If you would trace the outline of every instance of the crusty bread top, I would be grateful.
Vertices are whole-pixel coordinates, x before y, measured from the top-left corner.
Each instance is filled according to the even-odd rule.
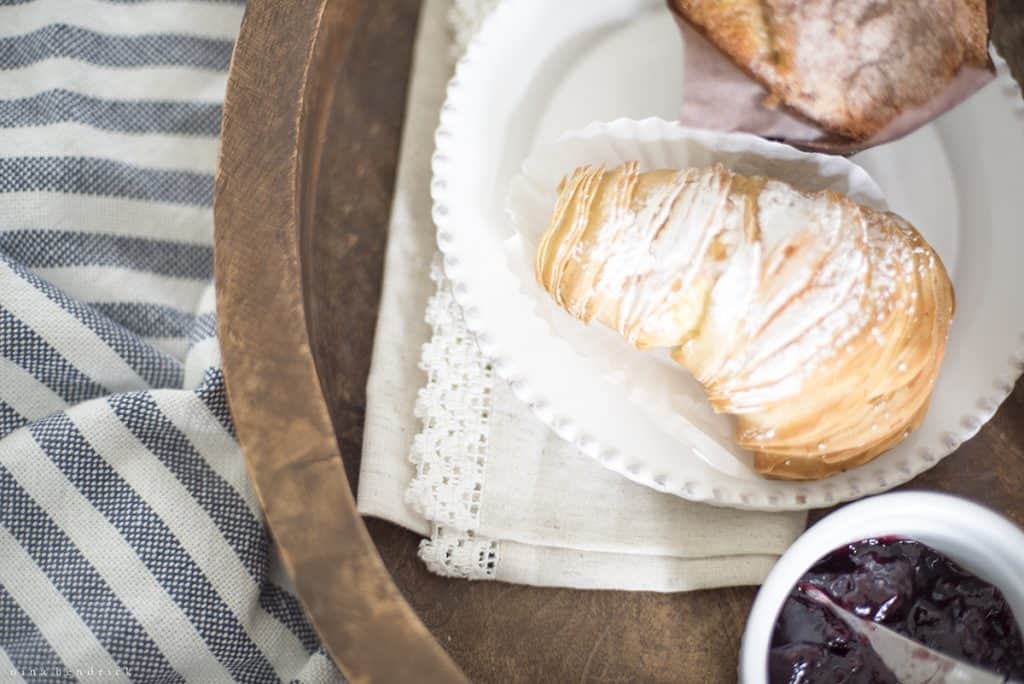
[[[882,130],[902,112],[924,104],[939,94],[965,66],[989,68],[986,0],[669,0],[675,9],[736,63],[768,88],[780,101],[828,132],[863,141]]]

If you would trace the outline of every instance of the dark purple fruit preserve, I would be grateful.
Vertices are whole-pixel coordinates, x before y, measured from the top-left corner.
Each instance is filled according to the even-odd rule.
[[[937,551],[915,541],[889,538],[864,540],[835,551],[819,561],[803,576],[785,603],[775,627],[769,658],[769,677],[771,684],[850,683],[878,683],[897,682],[894,676],[868,644],[857,636],[840,620],[802,594],[800,587],[811,584],[825,591],[837,604],[863,618],[878,622],[937,651],[1000,674],[1024,679],[1024,642],[1011,609],[997,588],[964,570]]]

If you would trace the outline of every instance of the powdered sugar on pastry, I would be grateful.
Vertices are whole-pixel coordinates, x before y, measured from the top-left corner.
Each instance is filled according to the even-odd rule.
[[[737,442],[754,452],[757,469],[769,475],[796,479],[821,477],[868,460],[901,440],[923,417],[940,364],[953,311],[953,291],[940,260],[910,225],[895,215],[876,212],[833,192],[803,193],[779,181],[735,175],[723,167],[639,172],[635,162],[611,170],[583,166],[563,183],[555,213],[537,254],[537,277],[544,288],[570,313],[587,322],[596,318],[639,348],[664,347],[702,383],[714,410],[738,416]]]
[[[670,0],[670,5],[737,64],[766,87],[774,98],[828,131],[854,140],[867,140],[898,121],[899,117],[936,99],[964,70],[991,70],[988,51],[988,20],[985,0],[928,0],[924,2],[889,0]]]

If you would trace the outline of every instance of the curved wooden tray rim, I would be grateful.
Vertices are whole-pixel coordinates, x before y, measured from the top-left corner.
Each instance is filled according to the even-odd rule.
[[[364,0],[307,0],[282,3],[275,0],[251,0],[244,16],[229,75],[215,197],[215,271],[219,333],[229,401],[248,471],[288,572],[324,646],[350,681],[465,682],[465,678],[398,592],[357,512],[312,356],[304,300],[300,231],[311,230],[321,147],[339,65]]]

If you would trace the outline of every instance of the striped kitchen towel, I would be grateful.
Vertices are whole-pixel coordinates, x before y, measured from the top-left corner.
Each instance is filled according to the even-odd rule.
[[[227,68],[244,7],[240,0],[0,0],[0,682],[180,682],[336,681],[341,678],[322,650],[276,564],[232,429],[216,343],[212,265],[214,173]]]

